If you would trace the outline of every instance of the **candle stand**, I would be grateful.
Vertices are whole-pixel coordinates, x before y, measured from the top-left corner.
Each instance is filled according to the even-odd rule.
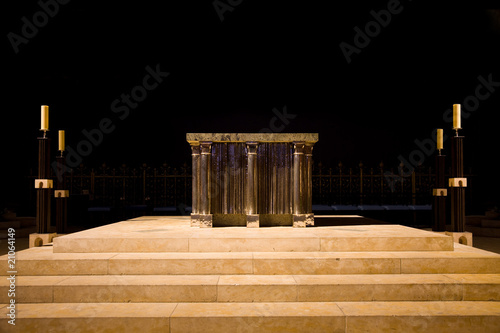
[[[54,193],[54,196],[56,200],[56,230],[57,234],[62,234],[66,232],[67,224],[67,202],[69,195],[69,190],[64,189],[64,176],[62,173],[58,178],[56,189]],[[60,155],[56,157],[57,164],[60,170],[64,170],[66,161],[64,155],[64,151],[60,149]]]
[[[443,232],[446,231],[446,202],[447,190],[445,182],[445,157],[447,156],[441,154],[441,149],[438,149],[438,155],[436,155],[436,172],[435,187],[433,190],[434,201],[433,204],[434,220],[433,231]]]
[[[451,232],[448,232],[449,235],[453,236],[455,241],[467,245],[472,246],[472,234],[465,231],[465,189],[467,186],[467,178],[464,177],[463,168],[463,145],[464,137],[458,135],[458,128],[455,128],[456,134],[452,139],[452,176],[449,180],[449,184],[451,195]]]
[[[38,138],[39,145],[38,162],[38,177],[35,181],[35,187],[37,190],[37,202],[36,219],[37,233],[47,233],[50,225],[51,213],[51,191],[53,187],[53,181],[50,177],[50,165],[49,161],[50,151],[50,140],[47,136],[47,131],[43,129],[43,136]]]
[[[39,151],[38,154],[38,177],[35,181],[35,187],[37,191],[36,221],[37,233],[29,235],[29,245],[30,247],[43,245],[45,243],[49,243],[55,235],[55,233],[49,233],[51,217],[51,194],[53,187],[53,181],[50,177],[50,140],[47,136],[48,129],[42,129],[43,135],[38,138]]]

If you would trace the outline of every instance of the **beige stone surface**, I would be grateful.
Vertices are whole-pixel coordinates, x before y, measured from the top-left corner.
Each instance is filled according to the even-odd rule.
[[[61,303],[78,302],[292,302],[296,301],[307,302],[358,301],[396,301],[477,300],[500,301],[500,274],[371,274],[369,275],[198,275],[107,275],[85,276],[18,276],[16,282],[17,289],[16,298],[18,302],[27,303],[57,302]],[[9,283],[6,279],[0,281],[1,302],[8,303],[7,291]]]
[[[293,302],[297,300],[297,288],[295,279],[291,276],[255,275],[222,275],[219,280],[217,290],[218,288],[217,302]]]
[[[109,260],[109,274],[180,274],[253,274],[252,253],[130,253],[126,254],[118,254]]]
[[[455,256],[457,257],[439,258],[401,258],[401,274],[433,274],[444,273],[487,274],[500,274],[500,258],[480,258],[476,257],[471,258]]]
[[[171,332],[262,332],[340,332],[345,332],[345,318],[335,303],[291,303],[203,303],[179,304],[171,317]]]
[[[51,303],[41,304],[17,304],[16,326],[9,325],[6,320],[0,320],[0,332],[21,332],[25,333],[54,332],[132,332],[168,332],[170,316],[177,304],[173,303],[98,303]],[[0,310],[2,318],[6,318],[6,307]]]
[[[71,275],[108,274],[108,259],[117,254],[109,253],[52,253],[52,247],[34,247],[16,253],[16,267],[18,274],[27,275]],[[0,275],[7,275],[7,255],[0,256]]]
[[[463,300],[468,301],[496,301],[500,300],[500,274],[449,274],[448,277],[459,282],[462,286],[463,290]]]
[[[17,304],[17,323],[15,327],[8,325],[6,320],[0,322],[0,332],[41,332],[45,331],[58,332],[168,332],[188,332],[390,332],[497,332],[500,325],[500,302],[489,302],[448,301],[444,302],[322,302],[254,303],[90,303]],[[7,308],[0,304],[0,316],[6,317]]]
[[[306,251],[320,251],[320,240],[317,238],[307,238],[303,237],[299,238],[271,238],[273,239],[265,238],[196,238],[194,237],[189,239],[189,250],[192,252],[251,252],[255,251],[266,252],[295,252],[298,248],[301,252]]]
[[[216,252],[242,251],[251,252],[292,251],[297,252],[320,251],[453,251],[453,240],[448,236],[398,225],[365,225],[334,227],[318,227],[310,228],[276,227],[246,228],[242,227],[190,228],[190,216],[180,217],[160,217],[125,221],[54,238],[54,253],[115,252]]]
[[[300,274],[400,274],[400,259],[396,258],[391,254],[387,254],[381,255],[373,253],[353,252],[340,252],[336,253],[318,252],[317,253],[311,252],[291,253],[287,252],[275,253],[255,253],[254,254],[254,274],[271,275]]]
[[[500,255],[454,243],[450,237],[415,229],[394,225],[323,227],[295,229],[291,227],[259,228],[223,228],[197,229],[189,227],[189,217],[142,217],[56,238],[53,247],[32,248],[16,253],[16,292],[18,326],[14,329],[4,321],[0,321],[0,331],[44,332],[83,332],[87,331],[150,332],[266,332],[388,332],[497,332],[500,325]],[[7,256],[0,256],[0,302],[8,302]],[[6,318],[7,308],[0,303],[0,316]]]
[[[62,281],[69,278],[69,276],[24,276],[16,276],[16,281],[15,300],[19,303],[50,303],[54,301],[53,296],[53,286]],[[0,280],[0,303],[7,303],[11,300],[8,296],[9,282],[5,277]]]
[[[438,333],[445,332],[497,332],[500,325],[500,302],[465,302],[339,302],[338,305],[346,316],[346,326],[347,332],[434,332]]]
[[[443,237],[393,237],[375,237],[371,238],[365,237],[343,237],[321,238],[321,251],[333,252],[338,251],[453,251],[453,245],[449,238]]]
[[[188,238],[184,238],[170,237],[165,239],[153,238],[98,238],[87,238],[76,241],[70,238],[58,237],[58,241],[53,241],[58,245],[54,248],[56,253],[78,253],[99,252],[103,253],[112,252],[151,252],[155,250],[154,252],[185,252],[189,250],[189,242]],[[147,251],[143,250],[150,249]]]
[[[212,302],[217,301],[217,286],[218,276],[200,276],[196,275],[184,276],[171,276],[151,275],[145,276],[141,275],[117,276],[110,275],[108,276],[79,276],[71,277],[53,286],[54,298],[54,302],[80,302],[84,303],[113,302]]]
[[[33,233],[29,235],[29,247],[32,247],[41,246],[52,242],[53,238],[58,234],[55,233]],[[41,243],[38,246],[37,241]]]
[[[469,246],[473,246],[473,234],[470,232],[464,231],[466,232],[454,232],[446,231],[445,234],[453,238],[454,242]]]
[[[431,300],[454,301],[458,301],[462,300],[462,286],[451,278],[443,275],[402,275],[398,274],[380,275],[377,274],[373,275],[295,275],[294,277],[298,284],[298,301],[308,302],[337,301],[425,301]]]
[[[205,253],[185,252],[143,253],[52,253],[50,247],[32,248],[16,253],[16,268],[24,275],[83,275],[124,274],[132,275],[143,274],[212,274],[245,274],[268,275],[301,274],[435,274],[443,273],[454,274],[472,273],[487,274],[500,274],[500,255],[466,246],[461,245],[453,251],[401,251],[391,252],[387,251],[365,252],[209,252]],[[7,256],[1,256],[0,261],[0,275],[7,275]]]

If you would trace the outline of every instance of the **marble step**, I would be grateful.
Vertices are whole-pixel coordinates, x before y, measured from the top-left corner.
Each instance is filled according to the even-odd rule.
[[[102,253],[172,252],[304,252],[399,251],[453,251],[453,240],[449,236],[398,225],[366,225],[302,228],[283,227],[265,228],[228,227],[224,228],[190,228],[188,219],[149,217],[149,219],[124,221],[59,237],[54,240],[54,253]]]
[[[182,275],[237,275],[242,274],[271,275],[366,274],[500,274],[500,255],[455,243],[455,251],[391,252],[253,252],[187,253],[180,252],[164,253],[53,253],[51,246],[32,248],[16,253],[15,269],[22,275]],[[9,268],[6,255],[0,257],[0,275],[8,275]]]
[[[347,301],[500,301],[500,274],[392,274],[388,275],[207,275],[127,275],[83,276],[18,276],[16,282],[16,303],[70,303],[185,302],[324,302]],[[8,303],[9,280],[3,278],[0,282],[0,303]]]
[[[440,301],[436,302],[298,302],[276,303],[56,303],[16,304],[16,326],[9,325],[7,314],[10,310],[4,305],[0,305],[0,316],[6,319],[0,321],[0,332],[44,332],[49,326],[51,332],[90,332],[89,327],[94,332],[188,332],[192,333],[229,332],[387,332],[437,332],[441,333],[474,332],[482,333],[497,332],[500,325],[500,302],[469,302]]]

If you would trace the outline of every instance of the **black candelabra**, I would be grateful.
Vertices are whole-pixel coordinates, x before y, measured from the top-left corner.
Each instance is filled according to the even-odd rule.
[[[42,106],[41,126],[42,136],[38,138],[38,177],[35,181],[35,187],[37,190],[37,200],[36,219],[37,233],[47,233],[50,227],[51,215],[51,196],[53,185],[53,181],[50,177],[50,139],[47,135],[48,129],[48,106]]]
[[[463,147],[464,137],[458,135],[458,130],[461,129],[460,106],[458,103],[453,106],[453,117],[454,115],[453,128],[455,131],[455,136],[452,137],[452,147],[451,151],[452,157],[452,176],[449,180],[449,184],[451,195],[451,227],[453,232],[465,232],[465,187],[467,187],[467,180],[464,176],[463,167]]]

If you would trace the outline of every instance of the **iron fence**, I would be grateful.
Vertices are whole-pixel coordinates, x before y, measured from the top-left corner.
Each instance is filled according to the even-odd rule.
[[[177,168],[164,164],[158,167],[152,167],[144,164],[139,167],[133,167],[122,165],[117,168],[112,168],[104,164],[97,168],[90,168],[82,166],[73,169],[64,176],[65,188],[69,190],[72,196],[87,196],[89,206],[127,207],[141,205],[151,207],[178,207],[179,205],[190,206],[191,202],[191,169],[187,164]],[[334,167],[324,166],[321,162],[313,165],[313,204],[318,205],[423,205],[432,203],[432,190],[435,180],[434,169],[426,167],[418,167],[411,174],[405,175],[400,168],[386,169],[382,163],[376,167],[367,167],[361,163],[354,167],[346,167],[341,163]],[[471,197],[473,193],[475,178],[469,171],[467,197]],[[32,182],[35,177],[33,173],[29,178],[30,203],[34,205],[35,191],[32,186]]]

